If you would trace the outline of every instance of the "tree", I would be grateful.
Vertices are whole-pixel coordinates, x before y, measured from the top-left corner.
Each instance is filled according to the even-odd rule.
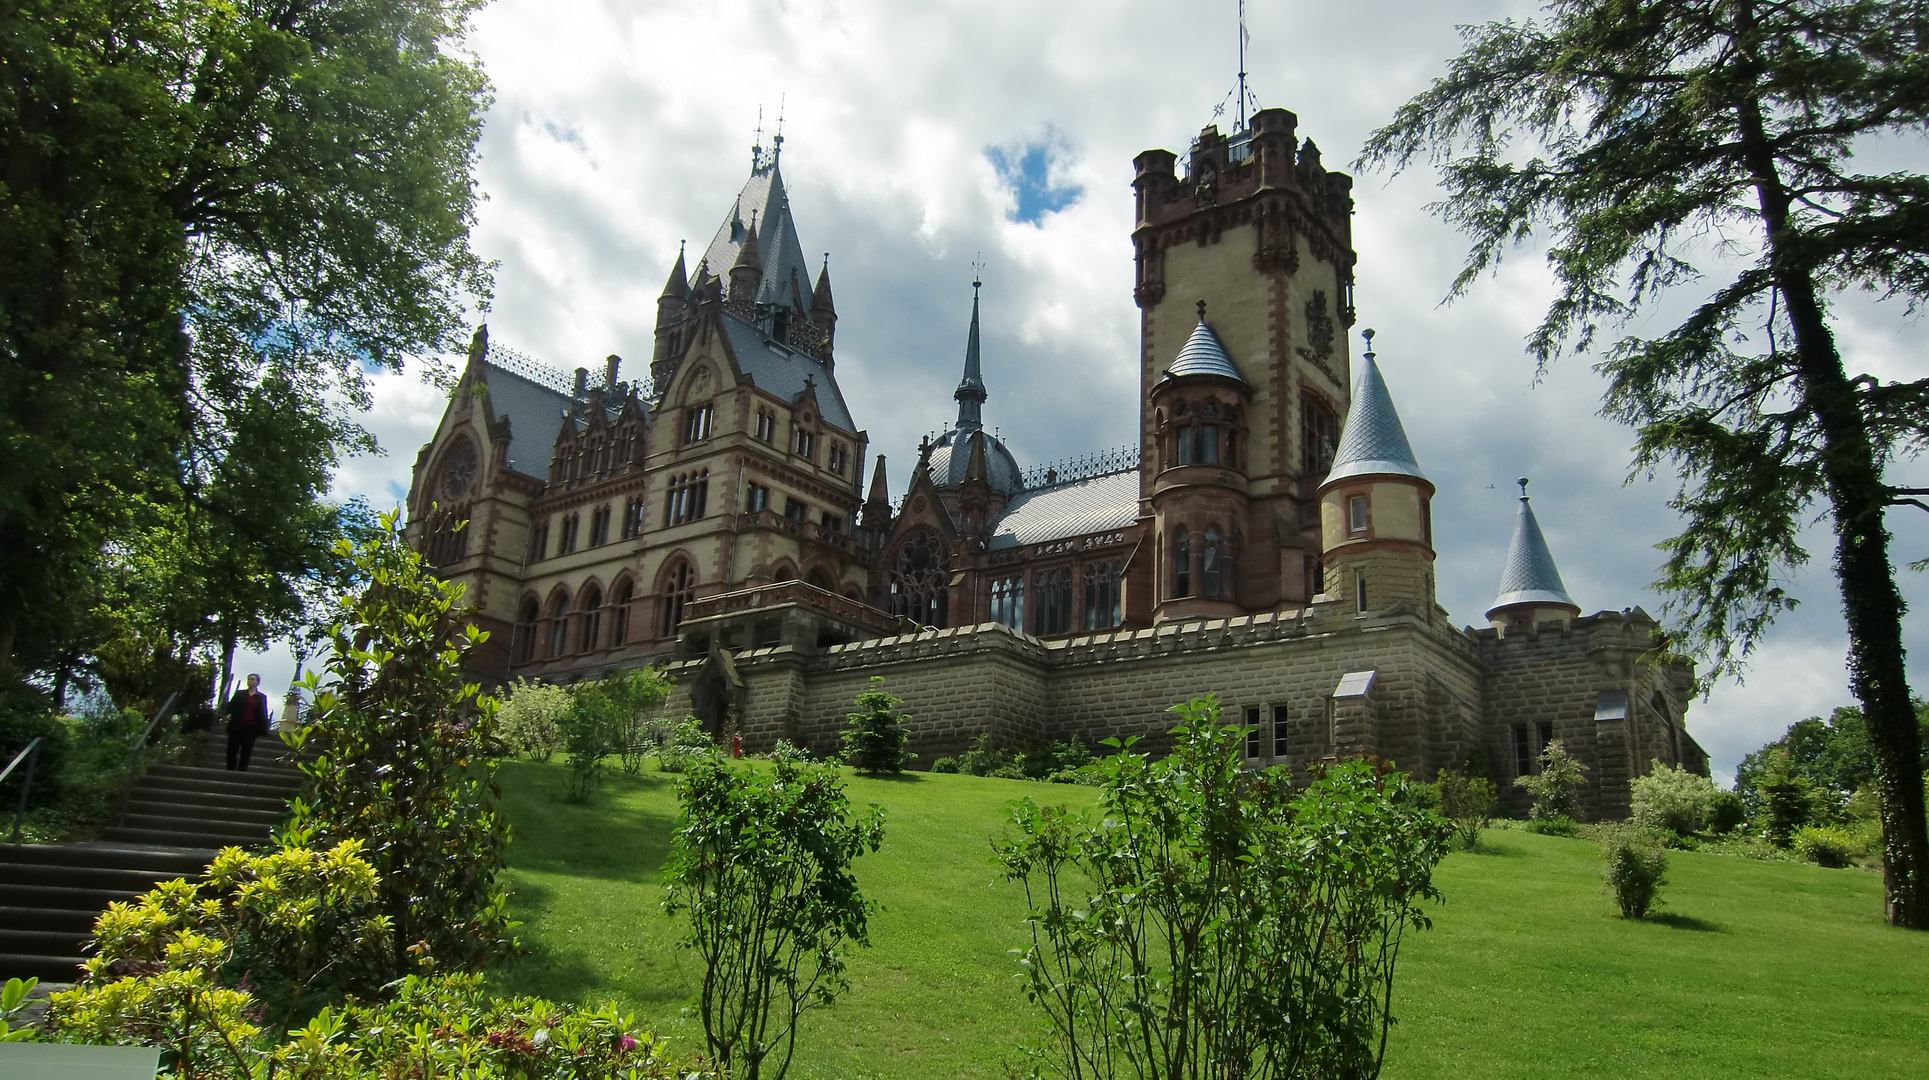
[[[1419,904],[1438,897],[1430,873],[1444,853],[1448,827],[1405,792],[1406,778],[1384,765],[1357,759],[1314,770],[1310,784],[1296,789],[1287,769],[1245,770],[1244,727],[1218,724],[1218,702],[1206,697],[1173,709],[1181,718],[1171,755],[1157,762],[1113,739],[1120,751],[1098,762],[1104,794],[1087,815],[1022,799],[1013,805],[1013,832],[997,845],[1005,876],[1025,887],[1033,943],[1022,958],[1028,994],[1053,1026],[1045,1054],[1056,1071],[1071,1078],[1139,1077],[1146,1080],[1241,1076],[1247,1080],[1377,1076],[1391,1022],[1394,972],[1404,932],[1430,925]]]
[[[1917,773],[1918,739],[1902,653],[1901,614],[1884,510],[1924,493],[1892,487],[1883,475],[1890,460],[1919,451],[1929,430],[1929,380],[1890,385],[1846,369],[1829,314],[1832,294],[1857,287],[1916,306],[1929,286],[1929,177],[1854,172],[1852,152],[1863,139],[1920,136],[1929,117],[1929,87],[1920,60],[1929,49],[1929,19],[1920,3],[1900,0],[1554,0],[1544,22],[1490,24],[1466,30],[1467,50],[1368,141],[1361,163],[1402,168],[1430,150],[1448,192],[1438,210],[1473,239],[1469,256],[1449,295],[1462,296],[1508,247],[1546,228],[1560,293],[1527,344],[1543,368],[1568,346],[1588,350],[1602,326],[1621,327],[1705,272],[1725,277],[1681,325],[1658,337],[1622,337],[1599,366],[1609,381],[1604,413],[1636,427],[1635,472],[1678,469],[1684,530],[1667,542],[1661,581],[1685,644],[1721,674],[1736,674],[1776,615],[1796,604],[1781,582],[1808,558],[1798,535],[1819,504],[1835,529],[1835,575],[1848,630],[1850,685],[1868,722],[1882,804],[1887,915],[1894,924],[1929,929],[1929,832]]]
[[[901,707],[903,701],[885,692],[883,676],[871,676],[869,689],[858,694],[853,703],[857,711],[847,714],[849,724],[842,736],[849,763],[861,771],[872,774],[901,772],[910,755],[906,748],[908,739]]]
[[[1693,835],[1706,826],[1718,792],[1710,779],[1691,772],[1680,766],[1669,766],[1655,759],[1646,775],[1635,778],[1631,783],[1631,822],[1646,829],[1667,831],[1680,836]]]
[[[698,953],[705,967],[697,1002],[711,1056],[722,1074],[742,1080],[783,1077],[792,1059],[801,1015],[810,1008],[828,1005],[846,985],[844,947],[868,944],[867,918],[872,905],[862,895],[849,865],[855,858],[878,849],[883,837],[882,809],[853,816],[838,771],[779,758],[768,772],[732,766],[718,755],[698,759],[677,786],[681,810],[672,835],[672,856],[665,869],[668,915],[686,914],[690,925],[681,945]]]
[[[1866,724],[1859,708],[1838,707],[1829,718],[1811,717],[1791,725],[1782,737],[1745,756],[1736,769],[1736,790],[1751,815],[1761,810],[1758,783],[1767,766],[1769,754],[1778,749],[1786,751],[1790,768],[1828,796],[1836,810],[1875,776],[1875,764]],[[1917,698],[1914,703],[1918,721],[1922,771],[1929,771],[1929,703]]]
[[[464,656],[488,637],[470,621],[461,583],[444,582],[400,539],[394,514],[383,514],[383,534],[357,548],[344,539],[340,547],[369,583],[360,594],[345,599],[342,619],[329,629],[328,684],[311,671],[306,684],[315,695],[309,725],[289,736],[299,749],[314,749],[319,755],[301,766],[308,780],[279,839],[286,846],[328,846],[355,839],[379,875],[378,908],[391,924],[390,950],[352,986],[366,993],[418,969],[425,961],[474,968],[514,951],[506,893],[495,881],[504,864],[510,829],[500,810],[495,772],[497,703],[466,678]]]
[[[487,296],[489,269],[467,247],[475,200],[471,173],[488,90],[478,65],[458,48],[475,0],[317,0],[301,3],[124,5],[91,0],[25,0],[0,8],[0,370],[0,659],[12,658],[24,619],[70,595],[106,545],[129,539],[139,503],[201,506],[211,475],[225,463],[252,464],[247,429],[270,407],[277,423],[275,444],[313,464],[366,440],[351,412],[368,404],[363,372],[457,346],[469,301]],[[271,523],[253,513],[232,522],[247,543]],[[299,506],[247,507],[291,515]]]
[[[1469,851],[1477,846],[1481,830],[1489,824],[1497,803],[1497,789],[1490,779],[1444,769],[1437,779],[1441,815],[1453,823],[1455,835]]]
[[[1530,812],[1531,820],[1576,819],[1579,812],[1577,789],[1585,780],[1586,767],[1565,752],[1563,740],[1555,739],[1548,742],[1539,759],[1542,769],[1537,773],[1515,777],[1514,784],[1528,791],[1533,800]]]

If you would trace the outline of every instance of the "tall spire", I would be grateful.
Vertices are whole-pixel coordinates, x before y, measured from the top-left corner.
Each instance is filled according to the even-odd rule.
[[[1356,383],[1338,449],[1325,483],[1352,476],[1375,475],[1404,475],[1424,479],[1376,361],[1372,346],[1373,330],[1363,331],[1367,349],[1363,356],[1364,363]]]
[[[956,427],[961,430],[977,430],[982,428],[981,408],[988,395],[982,378],[980,359],[979,291],[983,282],[975,276],[973,283],[974,295],[963,377],[953,397],[960,403]]]
[[[1522,477],[1517,480],[1521,490],[1518,513],[1497,597],[1487,615],[1490,620],[1503,609],[1520,605],[1569,608],[1574,615],[1581,611],[1567,592],[1527,494],[1528,478]]]
[[[660,299],[687,300],[690,291],[687,274],[684,242],[680,241],[679,254],[667,281]]]

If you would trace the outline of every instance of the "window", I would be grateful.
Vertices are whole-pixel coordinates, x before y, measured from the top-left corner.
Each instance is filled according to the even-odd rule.
[[[609,538],[609,528],[611,517],[611,508],[609,504],[604,504],[593,511],[591,524],[589,546],[600,546],[607,543]]]
[[[756,411],[754,426],[754,438],[767,443],[774,443],[776,428],[776,417],[774,413],[766,409],[761,408]]]
[[[1043,572],[1039,576],[1039,602],[1037,606],[1037,634],[1042,637],[1066,634],[1072,630],[1072,574],[1070,568],[1060,568]]]
[[[709,438],[711,434],[714,415],[714,406],[708,403],[686,409],[683,432],[683,443],[687,445]]]
[[[1087,564],[1083,571],[1084,626],[1087,631],[1105,630],[1117,627],[1121,621],[1121,599],[1120,564],[1108,563]]]
[[[579,604],[580,616],[579,651],[586,653],[594,651],[599,645],[602,613],[602,595],[600,589],[590,585],[581,595]]]
[[[1301,402],[1302,468],[1307,475],[1322,476],[1329,471],[1337,442],[1339,425],[1335,412],[1309,390],[1302,387]]]
[[[536,645],[537,625],[540,615],[539,605],[534,596],[526,599],[519,610],[515,627],[513,657],[515,663],[525,664],[533,660]]]
[[[1196,445],[1192,435],[1193,428],[1189,427],[1178,429],[1176,437],[1177,449],[1176,464],[1182,466],[1193,464],[1194,460]]]
[[[1532,771],[1533,755],[1530,745],[1528,731],[1525,725],[1514,725],[1513,730],[1516,776],[1528,776]]]
[[[664,527],[701,519],[707,513],[708,469],[673,475],[665,499]]]
[[[545,518],[531,523],[527,551],[527,561],[539,561],[546,558],[548,553],[549,527],[549,519]]]
[[[991,589],[990,620],[1021,631],[1024,625],[1024,584],[1021,575],[992,581]]]
[[[1422,542],[1430,548],[1432,543],[1431,526],[1430,500],[1423,496],[1420,507]]]
[[[1174,568],[1174,585],[1173,596],[1177,598],[1191,596],[1189,537],[1189,531],[1182,525],[1175,533],[1172,540],[1172,556]]]
[[[1282,704],[1277,704],[1272,707],[1272,755],[1277,758],[1288,757],[1289,741],[1288,707]]]
[[[755,513],[768,509],[770,501],[770,489],[766,486],[752,482],[746,485],[745,513]]]
[[[842,534],[844,530],[844,519],[840,516],[825,512],[821,518],[822,529],[829,533]]]
[[[806,503],[794,498],[787,498],[785,502],[784,516],[788,519],[799,522],[808,521],[809,509]]]
[[[1549,722],[1542,722],[1537,725],[1538,740],[1536,746],[1536,757],[1545,752],[1547,745],[1553,741],[1553,725]]]
[[[888,603],[892,613],[910,618],[924,626],[943,627],[948,615],[949,554],[935,530],[925,527],[912,532],[898,552],[889,585]]]
[[[1201,575],[1202,579],[1201,596],[1215,600],[1221,596],[1222,578],[1220,533],[1215,526],[1209,526],[1206,531],[1203,549],[1201,555]]]
[[[831,471],[840,475],[844,473],[846,462],[846,451],[844,446],[837,442],[831,442],[828,457],[828,466]]]
[[[621,535],[626,539],[640,536],[643,530],[644,500],[640,497],[632,497],[627,500]]]
[[[798,456],[808,459],[813,458],[816,438],[815,433],[800,428],[795,434],[794,446],[795,452]]]
[[[1196,457],[1199,464],[1218,464],[1220,459],[1219,450],[1219,427],[1215,424],[1205,424],[1196,428],[1198,443]]]
[[[1261,709],[1256,706],[1244,709],[1246,733],[1245,740],[1245,758],[1254,759],[1261,757],[1262,741],[1260,731]]]
[[[563,516],[561,534],[558,545],[558,555],[573,553],[577,548],[580,520],[580,514],[572,512]]]
[[[1368,532],[1370,522],[1368,496],[1355,494],[1348,499],[1348,528],[1350,533],[1361,534]]]
[[[663,577],[663,586],[660,628],[662,637],[671,637],[675,635],[682,620],[687,603],[693,598],[696,582],[694,570],[686,560],[679,559]]]
[[[1370,610],[1368,596],[1367,579],[1364,571],[1355,571],[1356,612],[1365,613]]]
[[[562,656],[566,652],[568,617],[568,599],[567,594],[559,590],[553,597],[550,605],[547,650],[547,657],[554,658]]]
[[[627,643],[631,605],[633,600],[633,583],[626,579],[619,585],[612,598],[612,630],[609,645],[613,647],[620,647]]]

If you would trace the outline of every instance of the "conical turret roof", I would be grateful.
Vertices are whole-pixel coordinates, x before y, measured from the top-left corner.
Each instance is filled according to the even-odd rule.
[[[1370,475],[1405,475],[1425,480],[1371,350],[1363,354],[1363,366],[1354,387],[1352,398],[1335,457],[1325,483],[1353,476]]]
[[[1168,377],[1181,377],[1191,375],[1210,375],[1228,378],[1244,383],[1244,379],[1205,320],[1202,304],[1198,323],[1188,341],[1165,372]]]
[[[1497,596],[1487,615],[1509,606],[1525,604],[1570,607],[1578,613],[1579,607],[1567,593],[1548,545],[1526,494],[1527,479],[1518,480],[1522,490],[1516,521]]]

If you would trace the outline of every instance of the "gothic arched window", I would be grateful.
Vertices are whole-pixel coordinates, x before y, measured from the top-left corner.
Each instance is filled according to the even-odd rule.
[[[1084,629],[1091,631],[1111,629],[1120,625],[1122,613],[1120,579],[1121,566],[1115,562],[1087,564],[1083,569],[1084,617]]]
[[[1072,628],[1072,576],[1070,568],[1059,568],[1043,572],[1038,577],[1037,632],[1040,637],[1069,633]]]
[[[552,597],[548,615],[549,620],[547,650],[547,656],[552,659],[564,655],[566,650],[569,606],[567,593],[559,588]]]
[[[580,625],[579,651],[587,653],[595,650],[599,643],[602,614],[602,591],[592,584],[581,594],[579,599]]]
[[[1171,541],[1174,578],[1173,597],[1178,598],[1191,596],[1189,533],[1182,525],[1174,533]]]
[[[612,630],[609,645],[613,647],[620,647],[627,643],[630,613],[630,607],[633,600],[634,587],[630,580],[624,579],[614,591],[611,598],[612,613]]]
[[[530,662],[534,657],[540,608],[537,599],[529,596],[521,605],[515,626],[513,655],[515,663],[522,664]]]
[[[890,582],[890,603],[892,613],[915,619],[920,625],[943,627],[948,613],[947,592],[949,573],[949,554],[936,531],[926,528],[915,531],[900,548]]]
[[[687,560],[678,559],[663,575],[660,593],[662,598],[660,628],[662,637],[674,637],[682,620],[686,604],[693,598],[697,575]]]
[[[1209,526],[1205,532],[1204,545],[1201,555],[1201,574],[1202,580],[1201,595],[1210,599],[1220,599],[1222,589],[1221,540],[1220,534],[1215,526]]]

